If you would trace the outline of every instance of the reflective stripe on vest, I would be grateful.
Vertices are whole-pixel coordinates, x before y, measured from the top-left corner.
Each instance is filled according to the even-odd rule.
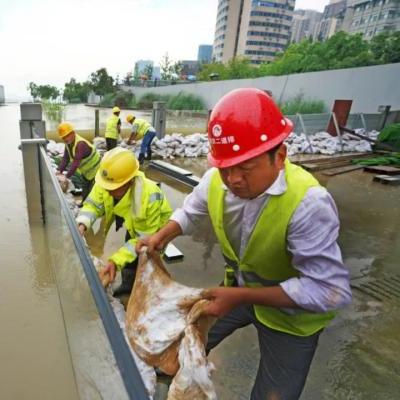
[[[135,119],[134,124],[135,125],[137,126],[136,135],[136,139],[138,140],[142,138],[152,126],[151,125],[150,123],[143,119]]]
[[[88,141],[79,135],[75,134],[75,141],[71,151],[68,145],[66,147],[70,158],[72,161],[75,157],[77,144],[81,142],[85,142],[91,149],[90,155],[82,159],[78,168],[78,172],[82,175],[88,180],[91,181],[95,176],[101,161],[100,156],[95,147]]]
[[[215,172],[211,179],[208,191],[208,211],[226,262],[230,270],[241,276],[246,286],[251,287],[259,287],[274,286],[288,279],[298,277],[300,273],[292,266],[292,258],[287,249],[286,234],[292,216],[308,189],[319,184],[310,174],[299,167],[293,165],[287,160],[285,164],[285,176],[287,184],[287,191],[281,195],[271,196],[261,211],[242,257],[237,256],[231,246],[224,230],[224,203],[225,191],[218,171]],[[254,310],[259,321],[272,329],[300,336],[308,336],[322,329],[334,316],[334,312],[322,313],[314,313],[303,310],[298,311],[293,309],[289,315],[286,309],[255,305]]]
[[[105,136],[106,138],[117,139],[118,137],[118,123],[120,119],[119,116],[113,115],[111,117],[107,119],[106,125]]]

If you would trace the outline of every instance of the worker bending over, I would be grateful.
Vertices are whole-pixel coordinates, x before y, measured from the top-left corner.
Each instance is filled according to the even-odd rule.
[[[112,116],[106,120],[106,125],[105,136],[106,140],[107,150],[108,151],[116,147],[118,138],[121,132],[120,110],[120,108],[116,106],[112,110]]]
[[[160,250],[174,237],[191,232],[202,218],[210,217],[226,263],[224,287],[209,289],[205,295],[210,301],[205,313],[219,318],[209,332],[207,350],[211,349],[237,329],[251,324],[257,329],[260,353],[260,363],[250,398],[254,400],[294,400],[300,397],[321,332],[335,316],[335,310],[349,304],[351,300],[348,271],[343,264],[340,250],[337,243],[339,224],[336,206],[331,196],[311,174],[289,162],[283,142],[292,131],[293,123],[283,116],[271,97],[257,89],[238,89],[227,94],[217,103],[211,114],[208,129],[210,148],[209,161],[214,168],[206,172],[199,184],[185,200],[182,208],[175,211],[167,225],[152,236],[139,242],[136,251],[146,244],[149,251]],[[242,351],[246,351],[246,344],[241,344]],[[249,342],[248,351],[253,346]]]
[[[167,200],[156,183],[146,178],[143,173],[139,171],[139,164],[133,153],[128,150],[117,147],[104,155],[95,178],[96,182],[85,202],[76,220],[81,234],[91,227],[97,218],[104,216],[105,220],[105,233],[107,234],[114,220],[118,229],[123,225],[127,231],[124,245],[108,259],[107,264],[101,272],[102,275],[109,275],[110,281],[114,281],[117,270],[122,271],[122,284],[115,290],[114,295],[130,294],[133,285],[137,264],[137,255],[135,251],[135,246],[139,238],[153,234],[167,222],[173,212]]]
[[[64,122],[58,126],[58,135],[65,143],[64,155],[57,171],[58,175],[62,173],[70,163],[70,166],[65,177],[70,178],[76,171],[80,173],[82,185],[82,201],[85,200],[93,186],[95,176],[100,164],[100,156],[95,147],[88,141],[79,135],[75,133],[73,126],[70,123]]]
[[[150,123],[143,119],[138,119],[133,115],[128,115],[126,119],[132,126],[131,134],[127,143],[130,144],[134,141],[142,139],[140,151],[138,159],[140,164],[143,164],[144,159],[151,160],[152,153],[151,150],[151,144],[157,133]]]

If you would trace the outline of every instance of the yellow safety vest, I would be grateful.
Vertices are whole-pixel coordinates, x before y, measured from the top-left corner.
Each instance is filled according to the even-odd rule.
[[[225,284],[230,285],[233,272],[240,272],[246,287],[259,287],[274,286],[293,277],[299,277],[299,272],[292,266],[292,258],[287,249],[287,231],[292,216],[308,189],[320,184],[311,174],[285,160],[285,175],[287,183],[287,191],[281,195],[270,197],[265,207],[261,212],[242,257],[240,258],[236,255],[227,238],[223,225],[225,191],[218,171],[212,176],[208,193],[208,210],[227,265],[226,279]],[[255,314],[258,320],[269,328],[299,336],[308,336],[324,328],[334,316],[335,312],[314,313],[301,309],[283,309],[258,305],[254,305]]]
[[[77,218],[77,223],[83,223],[88,229],[100,217],[105,216],[105,234],[107,233],[115,219],[116,214],[124,219],[124,225],[129,233],[131,238],[116,252],[109,259],[115,263],[118,269],[122,269],[126,264],[135,260],[137,256],[135,250],[135,246],[138,239],[143,236],[147,236],[157,232],[160,228],[166,224],[172,214],[172,210],[167,200],[156,183],[146,178],[143,173],[139,172],[139,175],[134,178],[134,182],[132,186],[118,203],[114,206],[114,200],[108,191],[95,184],[91,192],[84,202],[83,206]]]
[[[118,122],[120,119],[120,117],[115,115],[112,115],[111,117],[107,119],[106,125],[105,136],[106,138],[117,139],[118,137]]]
[[[101,159],[99,154],[94,146],[88,141],[79,135],[75,133],[75,141],[72,147],[72,151],[68,145],[65,146],[67,150],[71,161],[75,158],[76,148],[79,142],[84,142],[91,148],[91,152],[89,156],[82,159],[78,168],[78,172],[82,175],[88,180],[93,180],[98,169],[100,164]]]
[[[136,140],[138,140],[144,137],[144,136],[149,130],[152,126],[150,123],[143,119],[135,119],[133,125],[135,125],[137,126],[136,135]]]

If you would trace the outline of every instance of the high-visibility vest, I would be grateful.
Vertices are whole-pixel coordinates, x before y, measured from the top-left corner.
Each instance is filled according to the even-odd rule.
[[[136,135],[136,140],[142,139],[147,132],[152,128],[152,125],[150,123],[143,119],[135,119],[133,125],[135,125],[137,126]]]
[[[117,139],[118,137],[118,123],[120,119],[119,116],[113,115],[111,117],[107,119],[106,125],[105,136],[106,138]]]
[[[81,142],[85,142],[91,149],[90,155],[82,159],[78,168],[78,172],[85,177],[89,181],[93,180],[99,167],[101,159],[99,154],[94,146],[88,141],[79,135],[75,133],[75,141],[71,150],[70,146],[66,145],[67,150],[71,161],[75,158],[77,144]]]
[[[109,259],[113,261],[119,269],[136,259],[135,245],[139,237],[148,236],[156,232],[167,223],[172,213],[172,210],[167,200],[156,183],[145,177],[143,173],[139,172],[135,178],[132,186],[118,203],[114,205],[114,199],[108,191],[95,184],[89,195],[84,202],[83,206],[76,220],[78,224],[81,223],[90,228],[97,218],[104,216],[105,220],[105,233],[106,235],[117,215],[124,219],[124,224],[131,238],[116,252]]]
[[[292,266],[292,257],[287,248],[287,231],[292,216],[308,189],[320,184],[311,174],[285,160],[285,175],[287,183],[287,191],[281,195],[270,196],[257,221],[246,248],[241,258],[233,250],[227,238],[223,225],[225,191],[219,172],[215,172],[211,179],[208,194],[208,208],[212,223],[221,247],[227,267],[225,284],[231,284],[233,275],[240,274],[246,287],[263,287],[279,285],[283,281],[299,276],[299,272]],[[335,312],[317,313],[309,312],[303,309],[284,309],[266,306],[254,305],[255,314],[258,320],[269,328],[299,336],[308,336],[324,328],[334,316]]]

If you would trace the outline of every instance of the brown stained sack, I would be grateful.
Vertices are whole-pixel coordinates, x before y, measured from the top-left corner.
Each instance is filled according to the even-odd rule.
[[[148,258],[144,253],[139,256],[139,263],[133,290],[130,297],[127,309],[126,323],[127,335],[134,350],[147,364],[159,368],[168,375],[175,375],[179,368],[178,354],[182,339],[185,335],[185,330],[188,326],[192,326],[191,330],[196,330],[196,340],[201,341],[203,350],[206,336],[211,322],[208,317],[200,317],[201,309],[204,305],[204,300],[190,312],[195,303],[202,299],[202,289],[190,288],[173,281],[164,266],[159,255],[155,254]]]
[[[216,400],[217,398],[213,384],[211,380],[211,373],[214,368],[212,363],[209,363],[206,357],[205,349],[206,334],[214,319],[209,318],[199,317],[203,308],[209,302],[206,300],[200,300],[194,305],[187,318],[189,325],[186,327],[184,336],[181,341],[179,349],[179,354],[178,358],[180,367],[171,384],[168,394],[167,400]]]

